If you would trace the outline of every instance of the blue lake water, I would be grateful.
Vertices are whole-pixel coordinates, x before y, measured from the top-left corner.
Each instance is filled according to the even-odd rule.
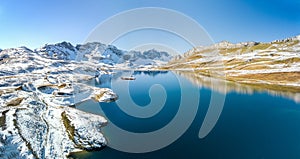
[[[197,159],[201,158],[218,159],[228,158],[233,159],[280,159],[284,158],[293,159],[300,159],[300,104],[297,100],[297,93],[281,92],[254,88],[232,83],[228,83],[226,87],[222,84],[218,85],[212,83],[210,78],[183,74],[179,75],[172,72],[150,72],[133,71],[129,72],[118,72],[112,76],[102,76],[100,81],[89,81],[91,85],[102,87],[112,88],[114,92],[118,93],[119,101],[109,103],[96,103],[92,101],[88,101],[75,107],[85,111],[104,116],[109,120],[108,126],[103,127],[103,133],[108,142],[108,146],[100,151],[78,153],[73,158],[106,159],[114,159],[118,158],[127,159],[147,159],[168,158],[179,159],[184,158]],[[221,114],[215,113],[213,117],[206,120],[211,129],[205,137],[199,138],[199,131],[205,120],[206,116],[209,112],[212,95],[224,98],[224,105],[217,107]],[[157,135],[152,140],[141,140],[138,138],[130,138],[114,132],[114,126],[124,131],[137,134],[144,134],[161,130],[166,129],[162,136]],[[160,104],[151,105],[151,94],[153,99],[158,99],[165,102],[161,107],[157,107],[154,112],[152,108]],[[123,81],[119,77],[133,75],[137,80],[129,81]],[[146,152],[134,152],[129,148],[134,146],[141,147],[141,150]],[[160,148],[152,151],[151,145],[164,145]],[[153,115],[140,113],[137,111],[153,111]],[[133,113],[139,113],[140,117],[134,116]],[[134,108],[134,105],[138,106],[136,110],[127,108]],[[178,112],[183,112],[180,117]],[[132,101],[128,100],[128,94]],[[175,124],[172,128],[170,123]],[[178,120],[174,123],[176,117]]]

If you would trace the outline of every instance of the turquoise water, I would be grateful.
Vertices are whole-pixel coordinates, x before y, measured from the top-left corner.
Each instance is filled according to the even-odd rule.
[[[111,76],[102,77],[101,82],[90,81],[90,84],[94,84],[99,87],[103,87],[114,88],[114,82],[128,82],[129,86],[124,88],[128,90],[133,101],[140,107],[144,107],[151,102],[149,91],[153,85],[159,84],[165,90],[167,97],[165,103],[160,111],[153,116],[146,118],[139,118],[125,113],[117,102],[105,103],[97,103],[89,101],[77,106],[77,108],[88,112],[102,115],[109,119],[109,124],[103,128],[103,133],[108,141],[108,146],[100,151],[77,154],[75,158],[89,158],[114,159],[118,158],[131,159],[145,159],[168,158],[179,159],[183,158],[198,159],[202,158],[219,159],[227,158],[234,159],[280,159],[284,158],[291,159],[300,159],[300,103],[297,103],[296,94],[285,92],[279,92],[267,90],[259,90],[246,86],[228,84],[225,92],[220,91],[222,86],[213,86],[206,80],[202,80],[197,77],[180,75],[170,72],[135,72],[119,72]],[[195,115],[188,129],[176,140],[165,147],[151,152],[139,153],[124,152],[111,148],[110,141],[115,140],[119,137],[109,132],[111,131],[112,123],[118,127],[129,132],[140,133],[144,133],[156,131],[167,126],[172,120],[182,106],[187,110],[192,109],[192,105],[196,105],[198,109],[196,112],[190,112],[184,115],[182,120]],[[225,102],[221,113],[212,130],[203,138],[198,137],[200,128],[208,111],[209,106],[212,94],[217,94],[225,97]],[[198,97],[194,97],[198,93],[189,93],[185,94],[185,98],[190,98],[186,105],[180,105],[183,90],[188,90],[191,89],[198,90],[199,96],[199,103],[192,103],[192,101]],[[137,78],[133,81],[121,81],[119,77],[132,74]],[[119,143],[126,147],[135,142],[133,138],[126,143]],[[119,100],[123,100],[126,94],[118,94]],[[156,94],[164,99],[163,92],[160,96],[161,89]],[[130,103],[124,103],[126,106],[130,107]],[[148,145],[146,142],[140,146]],[[181,128],[180,123],[178,123],[178,128]],[[162,143],[165,137],[161,137]],[[172,129],[170,135],[174,133]]]

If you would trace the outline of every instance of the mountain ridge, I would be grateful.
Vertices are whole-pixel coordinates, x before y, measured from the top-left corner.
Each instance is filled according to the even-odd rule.
[[[292,87],[293,89],[300,90],[300,35],[298,35],[293,37],[280,40],[276,40],[267,43],[255,42],[243,42],[235,44],[225,41],[208,46],[200,46],[192,49],[180,56],[177,56],[170,60],[171,61],[160,69],[173,70],[181,70],[194,71],[195,73],[199,73],[210,76],[214,76],[228,80],[249,84],[258,84],[268,86]]]
[[[103,44],[99,42],[90,42],[83,44],[78,44],[74,47],[70,42],[63,42],[54,44],[46,45],[38,49],[35,49],[34,51],[52,58],[63,60],[68,60],[87,61],[95,63],[103,63],[111,65],[120,64],[125,62],[129,62],[125,67],[138,67],[139,65],[134,62],[139,59],[147,59],[152,61],[147,62],[154,66],[160,64],[153,60],[163,61],[161,62],[166,62],[173,57],[166,52],[155,50],[155,49],[144,51],[143,52],[134,50],[126,51],[119,49],[116,46]],[[149,57],[149,53],[153,55]]]
[[[22,53],[35,53],[39,56],[45,58],[49,58],[55,60],[87,61],[95,64],[100,63],[106,64],[112,66],[118,65],[118,67],[123,68],[131,69],[132,68],[149,68],[159,66],[169,61],[173,56],[164,51],[159,51],[154,49],[143,51],[139,51],[131,50],[127,51],[119,49],[116,46],[103,44],[99,42],[90,42],[83,44],[79,44],[73,45],[69,42],[64,41],[59,43],[51,44],[46,44],[39,48],[32,50],[24,46],[19,47],[15,48],[11,48],[0,50],[0,55],[9,52],[18,52],[20,49]]]

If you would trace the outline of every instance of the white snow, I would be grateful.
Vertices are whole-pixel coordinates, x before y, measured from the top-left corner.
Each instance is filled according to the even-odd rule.
[[[117,99],[117,95],[107,88],[99,88],[80,83],[93,79],[98,68],[106,67],[104,65],[87,62],[77,62],[72,60],[76,54],[70,51],[72,48],[69,44],[65,43],[64,44],[50,45],[42,49],[33,51],[25,48],[8,49],[2,50],[0,56],[4,58],[0,62],[0,147],[0,152],[1,158],[66,158],[70,152],[81,150],[91,150],[98,149],[106,145],[106,141],[101,132],[101,127],[105,125],[107,121],[103,117],[84,112],[68,107],[83,102],[92,98],[98,102],[109,102]],[[74,127],[75,134],[73,139],[72,139],[63,121],[62,113],[65,113],[70,122],[69,124]],[[101,71],[99,75],[109,74],[109,71]],[[19,104],[18,101],[19,98],[23,99]],[[12,105],[6,106],[11,101]],[[71,48],[63,47],[65,45]]]

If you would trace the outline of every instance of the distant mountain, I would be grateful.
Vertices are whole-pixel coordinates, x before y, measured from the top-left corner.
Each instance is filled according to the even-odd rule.
[[[87,43],[82,45],[78,45],[77,44],[76,49],[78,53],[78,56],[76,60],[93,62],[94,63],[103,63],[113,65],[117,63],[119,63],[118,62],[126,52],[122,50],[117,49],[115,46],[102,44],[103,43],[94,42],[92,43]]]
[[[5,75],[16,75],[20,73],[38,71],[48,67],[50,72],[52,71],[59,73],[62,71],[54,71],[53,67],[57,68],[70,65],[75,62],[83,61],[92,65],[97,65],[98,68],[103,66],[111,68],[122,69],[148,69],[156,67],[161,66],[169,61],[172,57],[166,52],[162,52],[154,50],[144,51],[146,52],[134,51],[129,51],[129,52],[121,50],[111,45],[107,45],[96,42],[73,46],[73,45],[67,42],[63,42],[55,44],[47,44],[40,48],[33,50],[23,47],[5,49],[0,52],[0,65],[2,65],[0,72],[0,76]],[[74,70],[81,71],[86,68],[79,68]],[[95,71],[89,71],[91,75]],[[93,68],[89,70],[93,70],[97,68]]]
[[[118,63],[120,64],[124,64],[131,67],[135,68],[146,67],[160,66],[165,64],[173,57],[166,52],[163,52],[152,49],[153,50],[143,51],[145,52],[135,51],[130,51],[124,54],[122,58]]]
[[[223,41],[210,46],[201,46],[192,49],[181,56],[176,56],[165,66],[161,69],[186,70],[192,70],[197,73],[223,78],[234,81],[253,84],[273,85],[275,84],[284,87],[291,87],[299,89],[300,91],[300,35],[294,37],[281,40],[276,40],[268,43],[254,42],[245,42],[234,44],[227,41]]]
[[[83,44],[79,44],[75,46],[67,42],[60,43],[47,45],[33,51],[46,58],[61,60],[67,60],[88,61],[94,63],[102,63],[110,65],[114,65],[118,64],[118,66],[126,67],[131,68],[142,67],[151,65],[152,66],[157,66],[170,60],[173,57],[166,52],[161,52],[153,49],[144,52],[136,51],[127,51],[121,50],[112,45],[106,45],[101,43],[95,42]]]

